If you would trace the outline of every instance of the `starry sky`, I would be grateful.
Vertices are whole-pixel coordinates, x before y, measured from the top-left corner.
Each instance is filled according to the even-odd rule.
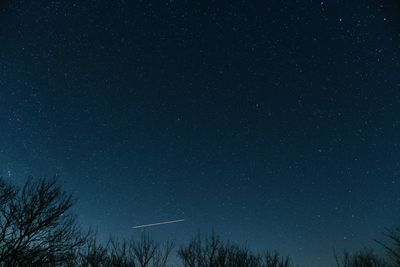
[[[97,228],[100,237],[137,235],[134,225],[185,218],[183,223],[148,229],[158,239],[170,238],[183,245],[198,231],[210,232],[213,228],[224,237],[256,249],[269,248],[278,250],[303,266],[333,266],[333,250],[352,249],[373,244],[370,239],[378,237],[385,228],[395,226],[400,218],[400,4],[396,1],[335,0],[323,1],[202,1],[174,0],[166,1],[90,0],[86,1],[54,0],[2,0],[0,9],[0,175],[19,185],[30,175],[51,177],[59,174],[63,187],[77,198],[75,209],[81,223]]]

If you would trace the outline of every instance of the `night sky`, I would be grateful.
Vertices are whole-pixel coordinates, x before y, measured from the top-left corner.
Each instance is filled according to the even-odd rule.
[[[149,232],[161,240],[170,238],[183,245],[198,231],[210,232],[213,228],[223,237],[256,249],[266,248],[278,250],[303,266],[330,266],[333,261],[333,250],[353,249],[374,244],[372,239],[380,237],[385,228],[395,226],[400,219],[400,4],[395,1],[215,1],[41,0],[1,0],[0,8],[0,176],[20,185],[29,175],[51,177],[59,174],[64,188],[78,199],[74,209],[83,225],[96,227],[101,239],[111,235],[126,237],[137,236],[141,230],[131,229],[134,225],[179,219],[186,222],[149,228]]]

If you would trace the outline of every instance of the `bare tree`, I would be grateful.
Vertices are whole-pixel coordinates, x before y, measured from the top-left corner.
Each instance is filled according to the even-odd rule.
[[[81,247],[77,253],[77,258],[75,266],[86,267],[104,267],[109,266],[110,259],[107,248],[101,244],[97,242],[95,235],[92,235],[87,241],[85,245]]]
[[[266,252],[261,255],[261,266],[264,267],[288,267],[292,266],[292,264],[290,258],[287,256],[281,256],[278,252],[274,251],[276,252]]]
[[[169,257],[173,249],[173,243],[168,241],[164,243],[157,242],[146,233],[143,233],[138,241],[132,240],[128,242],[125,239],[121,240],[114,239],[112,238],[108,241],[106,246],[99,244],[94,237],[88,242],[88,245],[81,249],[79,258],[80,258],[78,266],[87,267],[167,267]]]
[[[75,216],[69,212],[73,202],[71,196],[62,191],[56,179],[49,180],[43,179],[35,180],[30,178],[20,190],[9,185],[0,177],[0,261],[3,266],[61,266],[73,260],[76,250],[85,243],[86,236],[82,235],[76,224]]]
[[[168,264],[168,260],[174,248],[174,243],[168,240],[159,245],[159,247],[156,251],[156,252],[152,261],[152,266],[155,267],[166,267]]]
[[[147,234],[148,233],[143,232],[139,241],[131,241],[131,250],[133,254],[133,259],[134,266],[145,267],[163,267],[167,265],[167,262],[170,255],[174,246],[173,243],[168,241],[162,244],[158,243]]]
[[[371,249],[364,249],[351,254],[345,250],[341,256],[338,256],[335,252],[335,258],[337,266],[338,267],[388,267],[390,266],[382,257],[378,255]]]
[[[396,227],[398,228],[391,229],[387,229],[384,235],[386,237],[386,241],[374,240],[383,247],[387,253],[394,267],[395,266],[400,266],[400,227]]]
[[[282,257],[276,252],[266,252],[262,254],[251,252],[248,248],[239,246],[231,243],[222,241],[220,237],[213,232],[210,236],[202,237],[200,233],[194,238],[191,241],[188,245],[179,249],[178,254],[182,262],[185,267],[266,267],[288,267],[292,265],[288,257]]]
[[[196,237],[191,240],[189,244],[185,247],[181,247],[178,251],[178,255],[181,259],[182,263],[185,267],[197,267],[206,266],[207,261],[206,258],[206,253],[204,248],[203,247],[202,242],[203,242],[200,234],[199,233]]]
[[[146,267],[150,265],[150,261],[154,256],[156,252],[157,246],[154,240],[150,238],[147,234],[143,233],[141,237],[140,241],[132,241],[132,250],[135,262],[136,262],[138,266],[142,267]]]

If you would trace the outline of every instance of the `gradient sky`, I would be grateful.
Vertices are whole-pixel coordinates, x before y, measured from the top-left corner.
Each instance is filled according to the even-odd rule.
[[[82,224],[97,227],[100,237],[137,235],[141,231],[130,228],[135,225],[185,218],[186,222],[150,228],[150,232],[160,239],[171,238],[182,244],[199,230],[209,232],[213,228],[224,237],[256,249],[269,248],[289,255],[303,267],[331,266],[333,250],[352,249],[374,244],[370,239],[379,237],[384,228],[396,225],[400,218],[400,10],[397,1],[212,1],[44,0],[38,1],[10,0],[0,3],[0,175],[20,185],[28,175],[52,177],[59,174],[65,189],[77,196],[75,209]]]

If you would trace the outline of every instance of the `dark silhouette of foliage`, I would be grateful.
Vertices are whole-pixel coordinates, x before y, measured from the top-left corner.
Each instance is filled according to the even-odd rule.
[[[210,236],[206,236],[204,237],[200,234],[193,238],[188,245],[179,249],[178,254],[182,262],[185,267],[264,267],[287,267],[292,266],[289,257],[281,257],[277,252],[267,252],[263,254],[254,253],[248,249],[229,242],[225,242],[220,239],[220,237],[213,232]]]

